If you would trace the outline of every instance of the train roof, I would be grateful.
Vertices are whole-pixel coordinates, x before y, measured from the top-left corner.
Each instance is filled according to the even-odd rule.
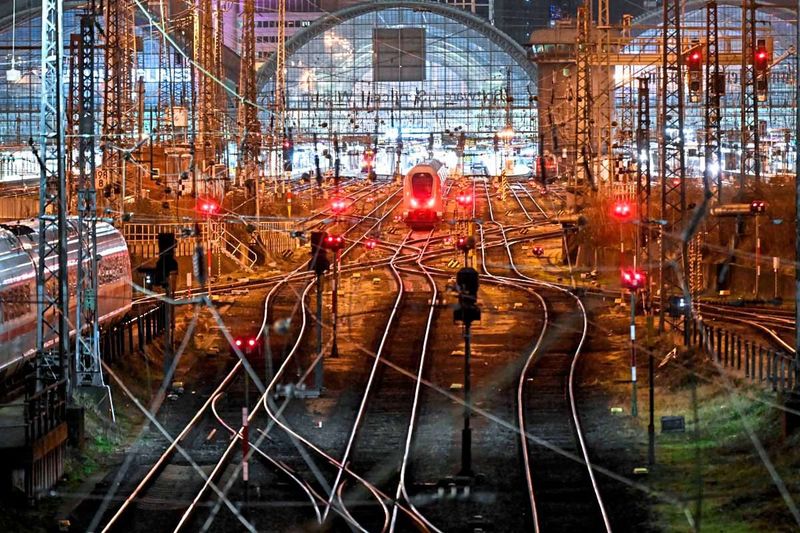
[[[427,159],[429,160],[424,160],[418,163],[412,167],[412,170],[417,167],[424,166],[429,166],[433,168],[436,173],[440,172],[438,171],[445,165],[437,159]]]

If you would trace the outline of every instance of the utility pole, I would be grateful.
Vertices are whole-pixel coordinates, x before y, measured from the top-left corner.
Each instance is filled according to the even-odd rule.
[[[163,120],[156,126],[160,135],[161,144],[174,144],[175,141],[173,137],[175,118],[175,96],[174,85],[171,81],[172,65],[172,55],[170,46],[165,35],[157,31],[159,62],[158,77],[157,110],[163,114]],[[166,23],[167,17],[165,10],[164,2],[159,2],[159,16],[161,29],[167,33]],[[164,76],[164,70],[169,74]]]
[[[602,71],[605,78],[605,89],[601,94],[600,102],[596,104],[600,111],[601,122],[600,127],[602,142],[605,146],[605,155],[603,155],[603,146],[598,150],[603,177],[607,180],[609,187],[613,187],[615,168],[613,157],[614,133],[613,129],[615,82],[611,61],[611,34],[612,30],[610,17],[609,0],[598,0],[598,28],[596,48],[598,64],[602,65]]]
[[[652,229],[650,209],[651,195],[651,168],[650,145],[650,100],[649,79],[645,77],[640,77],[638,83],[636,150],[637,172],[637,190],[639,221],[639,226],[636,233],[637,239],[635,257],[638,257],[638,265],[645,269],[647,285],[643,302],[645,311],[650,310],[651,279],[653,258],[652,249]]]
[[[685,164],[683,52],[681,42],[681,0],[664,0],[663,11],[662,74],[661,87],[663,126],[661,148],[661,218],[666,222],[662,232],[660,260],[661,279],[660,284],[661,301],[658,331],[663,332],[667,321],[675,329],[681,328],[680,318],[674,319],[667,312],[667,298],[677,292],[685,296],[689,293],[684,290],[688,273],[688,244],[681,236],[686,208],[686,187]],[[688,316],[683,314],[684,343],[688,345]],[[690,309],[690,302],[685,302],[684,309]]]
[[[63,62],[63,3],[59,0],[42,0],[41,92],[40,97],[40,132],[38,158],[40,166],[37,283],[37,357],[36,361],[37,387],[51,377],[66,381],[67,398],[71,400],[74,381],[73,368],[69,354],[69,317],[68,254],[65,158],[65,128],[66,124],[62,70]],[[31,137],[30,145],[36,153],[35,143]],[[58,265],[57,269],[51,268],[54,263]]]
[[[742,99],[741,116],[741,169],[739,181],[739,186],[742,191],[751,178],[757,188],[760,184],[760,172],[761,168],[760,151],[758,103],[756,84],[755,56],[756,44],[756,0],[742,0],[742,45],[741,68]]]
[[[98,181],[97,186],[109,200],[105,202],[107,209],[111,205],[110,200],[116,193],[116,186],[121,188],[122,168],[126,164],[121,150],[115,149],[111,144],[124,148],[126,144],[125,137],[133,131],[135,107],[132,102],[132,74],[136,49],[132,6],[129,0],[106,1],[105,12],[105,55],[106,73],[104,96],[103,129],[103,167],[104,171]],[[124,199],[120,195],[120,220],[123,210]]]
[[[719,64],[719,38],[718,5],[716,0],[710,0],[706,6],[706,16],[707,24],[706,28],[705,125],[705,153],[704,194],[707,199],[719,205],[722,201],[722,138],[721,131],[722,113],[721,98],[725,88],[725,79]],[[705,224],[707,234],[717,234],[719,238],[719,244],[723,245],[720,220],[715,217],[706,217]]]
[[[576,52],[576,86],[575,97],[576,101],[575,154],[573,169],[572,186],[575,197],[573,208],[577,208],[577,198],[580,190],[590,183],[593,189],[596,188],[590,167],[592,159],[591,126],[591,69],[590,65],[591,53],[591,38],[590,34],[591,12],[589,3],[578,8]]]
[[[275,96],[273,115],[274,119],[273,140],[280,138],[282,148],[286,129],[286,77],[285,37],[286,15],[286,0],[278,0],[278,32],[275,55],[276,55]],[[281,192],[285,192],[286,183],[291,174],[291,164],[288,172],[284,170],[287,168],[281,149],[276,154],[275,180],[281,175]]]
[[[480,321],[481,311],[477,304],[477,296],[479,288],[479,273],[472,268],[464,267],[456,274],[456,284],[458,292],[458,304],[454,311],[454,320],[463,323],[465,355],[464,378],[464,398],[461,461],[461,468],[459,475],[467,477],[473,477],[471,447],[471,428],[470,424],[471,408],[471,378],[470,374],[471,350],[471,324],[475,321]]]
[[[254,180],[256,197],[255,202],[256,216],[259,216],[260,197],[259,184],[260,179],[258,163],[261,143],[261,127],[256,106],[257,93],[255,75],[255,13],[254,0],[245,0],[242,21],[242,52],[241,56],[239,88],[242,98],[239,103],[238,117],[240,132],[240,149],[237,180],[241,186],[249,179]]]
[[[220,122],[217,118],[220,114],[216,108],[217,100],[216,94],[217,84],[215,78],[221,78],[216,70],[212,0],[201,0],[194,16],[195,29],[194,36],[195,59],[210,75],[198,70],[197,75],[197,115],[199,119],[195,166],[199,168],[204,178],[204,182],[208,184],[212,169],[217,160],[217,138],[219,134]],[[209,189],[206,185],[204,194],[209,194]],[[194,192],[199,195],[199,190]]]
[[[317,337],[317,347],[318,362],[315,368],[315,388],[321,395],[324,384],[324,365],[323,342],[323,295],[324,275],[330,266],[325,247],[325,243],[328,233],[316,231],[311,233],[310,245],[311,257],[309,268],[315,272],[317,285],[316,300],[317,305],[316,309],[317,325],[316,329]]]
[[[94,136],[95,131],[94,110],[94,77],[95,19],[94,6],[92,1],[89,13],[81,17],[80,23],[79,76],[80,98],[79,123],[79,145],[78,162],[79,172],[77,192],[78,225],[77,232],[79,246],[76,293],[76,342],[75,346],[76,368],[76,386],[103,386],[99,341],[98,289],[97,213],[95,179]]]

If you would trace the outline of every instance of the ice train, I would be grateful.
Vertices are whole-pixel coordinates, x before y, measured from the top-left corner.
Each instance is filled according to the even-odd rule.
[[[25,361],[34,355],[36,348],[37,299],[36,294],[36,276],[38,261],[38,245],[39,223],[36,219],[11,223],[0,224],[0,381],[6,379],[20,368]],[[101,326],[122,318],[130,310],[132,297],[131,263],[127,246],[122,234],[110,224],[98,222],[97,227],[98,269],[98,288],[97,305]],[[70,324],[75,322],[75,296],[78,262],[77,219],[69,218],[68,223],[68,276],[70,315]],[[57,272],[58,266],[54,257],[51,269]],[[56,290],[53,285],[46,290]]]
[[[443,219],[444,207],[444,185],[448,176],[447,167],[438,160],[433,159],[418,163],[408,171],[404,179],[403,216],[404,221],[413,229],[430,229]]]

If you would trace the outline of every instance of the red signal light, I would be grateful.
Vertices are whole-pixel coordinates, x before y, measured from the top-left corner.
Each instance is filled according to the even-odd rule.
[[[474,237],[468,236],[459,236],[456,242],[456,246],[458,250],[464,251],[471,250],[475,248],[475,242]]]
[[[750,205],[750,212],[755,215],[765,213],[766,211],[766,202],[762,200],[753,200]]]
[[[366,249],[371,250],[375,249],[377,243],[374,239],[370,239],[366,241],[365,244]]]
[[[344,240],[342,236],[338,235],[328,235],[325,239],[325,247],[332,250],[339,250],[344,247]]]
[[[348,205],[346,200],[341,198],[336,198],[331,201],[331,208],[333,212],[338,214],[344,212],[347,208]]]
[[[613,209],[613,214],[616,218],[621,219],[625,219],[629,217],[632,213],[632,208],[630,203],[621,201],[614,204]]]
[[[544,254],[544,248],[541,246],[534,246],[532,250],[533,255],[536,257],[542,257]]]
[[[631,269],[622,271],[621,282],[623,287],[632,290],[636,290],[641,288],[644,284],[646,279],[644,273],[640,272],[641,271]]]
[[[219,209],[219,204],[212,200],[204,200],[200,202],[199,207],[199,211],[206,215],[213,215],[218,213]]]

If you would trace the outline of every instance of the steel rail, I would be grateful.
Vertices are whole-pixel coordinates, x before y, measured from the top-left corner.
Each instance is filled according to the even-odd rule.
[[[588,318],[582,300],[570,291],[550,283],[535,279],[521,273],[515,264],[510,246],[506,246],[506,251],[511,266],[515,273],[523,280],[534,285],[554,289],[570,296],[580,308],[583,324],[580,340],[572,358],[568,380],[568,387],[571,413],[582,454],[592,486],[599,509],[601,513],[606,531],[610,533],[611,527],[607,512],[597,483],[585,440],[577,409],[574,381],[575,371],[588,331]],[[505,234],[502,224],[496,221],[491,203],[491,196],[487,186],[485,187],[491,222],[500,227],[504,238]]]
[[[396,315],[404,294],[404,286],[395,265],[396,259],[403,249],[403,245],[412,233],[409,232],[397,248],[388,264],[395,276],[398,288],[396,297],[374,359],[354,422],[341,461],[342,466],[349,462],[349,457],[361,423],[378,369],[382,360],[383,352]],[[323,519],[327,516],[333,495],[337,491],[344,468],[339,468],[333,485],[330,498],[326,507]],[[389,518],[387,514],[382,531],[385,531],[389,523]]]
[[[406,484],[406,478],[414,430],[419,404],[420,392],[423,379],[422,375],[424,370],[436,304],[438,297],[438,288],[433,278],[422,262],[430,241],[428,241],[422,249],[416,261],[417,266],[422,270],[430,285],[432,293],[417,373],[415,383],[414,396],[400,472],[400,477],[394,501],[398,501],[402,496],[416,516],[432,529],[437,532],[441,531],[432,524],[413,504],[407,493]],[[397,505],[393,508],[390,532],[394,532],[397,522]],[[433,234],[433,230],[429,233],[429,239]]]
[[[258,407],[263,403],[268,416],[294,440],[304,444],[320,452],[315,446],[278,420],[279,414],[275,415],[268,406],[269,392],[275,385],[299,346],[303,337],[307,323],[307,314],[305,310],[305,304],[306,296],[316,281],[312,280],[306,286],[301,297],[302,318],[301,329],[297,336],[295,343],[279,370],[265,389],[255,408],[248,415],[248,421],[253,420],[258,411]],[[176,527],[174,531],[179,531],[188,520],[191,515],[196,509],[209,486],[208,480],[198,493],[193,501],[187,509]],[[226,464],[233,450],[235,438],[229,445],[210,475],[208,479],[212,480],[221,470],[221,465]],[[256,338],[261,339],[269,326],[269,308],[265,301],[263,320]],[[305,265],[300,265],[290,274],[286,276],[285,283],[291,282]],[[370,212],[374,212],[382,207],[398,194],[399,190],[393,193]],[[346,256],[357,244],[353,244],[342,252],[342,257]],[[380,222],[376,222],[361,238],[365,237]],[[348,233],[361,223],[359,221],[344,233]],[[387,212],[391,212],[399,202]],[[302,448],[297,448],[303,454]],[[272,423],[267,431],[272,427]]]

